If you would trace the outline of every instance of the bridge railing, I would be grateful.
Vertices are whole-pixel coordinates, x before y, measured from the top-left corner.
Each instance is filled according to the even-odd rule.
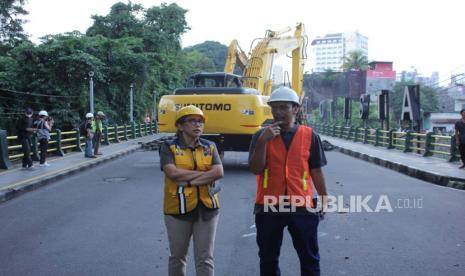
[[[104,126],[103,132],[103,144],[108,145],[111,143],[118,143],[122,140],[127,140],[157,133],[157,127],[155,122],[147,123],[134,123],[129,123],[131,124]],[[54,129],[50,134],[51,137],[48,143],[48,147],[47,154],[62,156],[70,152],[82,152],[83,149],[81,148],[85,146],[85,137],[81,135],[79,129],[75,129],[63,132],[59,129]],[[8,169],[11,165],[11,161],[17,161],[23,157],[22,146],[17,136],[7,136],[0,135],[0,163],[0,169]],[[39,161],[39,142],[36,135],[33,135],[31,139],[31,156],[34,161]]]
[[[407,153],[414,153],[425,157],[432,156],[443,158],[451,162],[459,160],[459,152],[456,144],[455,135],[439,135],[432,132],[422,133],[416,133],[412,131],[397,131],[393,129],[389,130],[366,128],[351,126],[343,126],[332,124],[316,123],[309,124],[319,133],[326,135],[356,142],[360,142],[366,144],[371,144],[378,147],[384,147],[388,149],[397,150]]]

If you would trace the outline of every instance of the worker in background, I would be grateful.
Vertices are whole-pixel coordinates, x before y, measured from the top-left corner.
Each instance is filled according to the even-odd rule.
[[[279,260],[284,228],[287,227],[292,238],[294,247],[300,260],[301,275],[320,275],[319,261],[320,261],[317,237],[317,228],[323,213],[316,212],[316,198],[318,194],[325,207],[326,185],[321,167],[327,163],[319,136],[309,127],[295,124],[296,116],[300,107],[299,99],[294,90],[284,87],[275,90],[271,95],[268,102],[274,119],[274,123],[260,130],[253,136],[249,152],[249,163],[250,169],[257,177],[257,189],[255,206],[254,210],[260,261],[260,275],[266,276],[280,275]],[[292,208],[279,208],[287,206]]]
[[[462,164],[459,168],[461,169],[465,168],[465,109],[460,110],[461,120],[457,121],[455,124],[456,136],[456,143],[458,146],[461,158]]]
[[[36,123],[37,131],[37,137],[39,142],[40,154],[40,162],[39,166],[44,167],[48,167],[49,165],[46,161],[47,152],[48,148],[48,143],[50,139],[50,132],[52,128],[54,123],[53,119],[50,118],[47,111],[43,110],[42,109],[39,113],[39,119]]]
[[[223,168],[216,146],[213,142],[200,138],[203,131],[206,119],[202,111],[196,107],[192,105],[181,108],[176,115],[177,134],[174,140],[165,142],[160,149],[160,165],[165,175],[164,198],[164,217],[167,230],[170,251],[168,273],[170,275],[186,275],[186,258],[191,237],[193,236],[193,242],[196,274],[200,276],[214,275],[214,261],[213,254],[215,237],[219,214],[219,198],[214,188],[215,181],[223,177]]]
[[[92,120],[92,130],[94,134],[93,142],[94,154],[95,155],[102,155],[102,154],[99,150],[102,137],[103,128],[103,124],[102,122],[105,117],[105,115],[102,111],[98,111],[95,117],[95,120]]]
[[[22,169],[34,170],[33,163],[31,156],[31,135],[37,130],[33,126],[33,117],[32,119],[33,111],[31,108],[25,108],[25,115],[17,121],[16,127],[18,139],[21,145],[23,154],[22,163]]]
[[[86,138],[85,147],[85,153],[84,153],[86,158],[96,158],[96,157],[93,152],[93,140],[94,134],[92,124],[93,126],[93,119],[94,117],[92,113],[87,113],[86,116],[86,120],[84,124],[84,132],[83,132]]]

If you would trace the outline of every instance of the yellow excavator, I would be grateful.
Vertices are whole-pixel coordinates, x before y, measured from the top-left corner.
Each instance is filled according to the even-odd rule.
[[[273,87],[272,71],[273,63],[279,56],[290,55],[292,62],[292,74],[290,84],[292,89],[296,92],[303,103],[304,95],[302,90],[305,55],[306,38],[303,24],[299,23],[295,28],[293,35],[285,35],[292,31],[290,27],[280,31],[267,31],[265,37],[257,39],[256,45],[247,56],[239,46],[236,40],[232,41],[228,48],[227,58],[223,72],[195,74],[189,78],[186,87],[176,89],[173,95],[165,95],[160,99],[158,111],[158,127],[161,132],[176,133],[175,118],[177,110],[188,105],[194,105],[202,109],[209,121],[205,125],[203,137],[216,142],[220,152],[229,151],[248,151],[249,145],[252,135],[265,125],[272,121],[271,111],[267,103]],[[233,74],[236,64],[243,70],[242,76]]]

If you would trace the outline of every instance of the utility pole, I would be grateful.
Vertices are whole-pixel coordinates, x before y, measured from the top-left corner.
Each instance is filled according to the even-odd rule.
[[[133,88],[134,86],[131,82],[130,87],[130,122],[133,122]]]
[[[154,101],[153,110],[152,121],[156,121],[157,117],[157,97],[156,90],[153,91]]]
[[[93,80],[94,72],[92,71],[91,70],[88,74],[89,78],[90,76],[89,85],[89,90],[90,96],[89,94],[90,109],[90,113],[94,114],[94,101]]]

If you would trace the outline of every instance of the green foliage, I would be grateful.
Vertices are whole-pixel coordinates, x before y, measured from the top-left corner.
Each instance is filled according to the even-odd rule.
[[[3,54],[23,40],[25,40],[28,38],[24,32],[22,25],[25,21],[20,17],[28,14],[28,12],[22,8],[26,0],[2,0],[0,3],[0,53]]]
[[[67,129],[78,126],[89,109],[89,71],[94,72],[94,103],[95,111],[101,110],[105,112],[110,123],[128,122],[129,118],[129,98],[130,84],[134,84],[135,120],[141,120],[153,110],[153,94],[155,90],[159,99],[161,95],[170,94],[177,88],[183,86],[189,75],[203,71],[223,71],[227,47],[216,42],[207,42],[182,50],[180,43],[181,35],[189,30],[185,17],[186,10],[174,4],[164,4],[146,9],[137,4],[119,2],[113,5],[108,15],[102,16],[92,15],[94,22],[84,35],[78,31],[42,37],[40,45],[34,45],[18,32],[13,37],[21,40],[15,40],[15,45],[0,53],[0,93],[0,128],[7,128],[12,132],[14,118],[20,116],[25,107],[32,107],[36,112],[42,109],[47,110],[55,120],[57,128]],[[15,93],[7,90],[20,91],[51,95],[53,97],[41,97]],[[23,3],[23,1],[5,1],[0,5],[2,9],[7,3]],[[4,43],[7,39],[0,37]]]
[[[366,56],[362,51],[358,50],[348,51],[348,55],[344,58],[342,67],[343,71],[347,71],[356,70],[358,71],[363,70],[367,70],[368,68],[368,60]]]
[[[225,64],[227,52],[227,47],[218,42],[212,41],[206,41],[202,43],[195,45],[191,47],[188,47],[184,50],[188,53],[193,52],[197,52],[201,54],[206,58],[210,59],[213,64],[213,69],[205,71],[210,71],[223,72]]]

